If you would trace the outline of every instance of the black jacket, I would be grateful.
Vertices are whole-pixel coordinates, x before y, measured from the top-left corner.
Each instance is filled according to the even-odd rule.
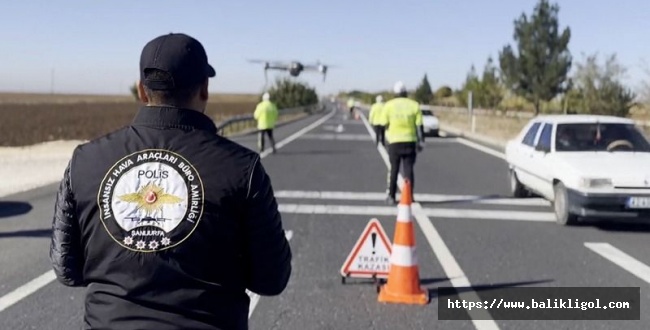
[[[142,107],[131,125],[76,148],[62,180],[56,199],[50,255],[54,270],[60,282],[68,286],[87,286],[84,321],[86,329],[247,329],[249,299],[246,289],[261,295],[279,295],[287,285],[291,271],[291,251],[285,235],[270,180],[262,165],[258,154],[216,134],[216,127],[210,118],[196,111],[166,107]]]

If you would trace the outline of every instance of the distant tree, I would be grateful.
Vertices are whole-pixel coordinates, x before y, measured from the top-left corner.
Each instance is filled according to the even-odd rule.
[[[563,113],[567,114],[570,113],[575,113],[575,109],[578,107],[577,103],[582,97],[579,92],[575,87],[573,80],[573,78],[568,78],[566,88],[561,98],[561,104]]]
[[[619,64],[616,58],[616,53],[607,57],[603,65],[599,65],[597,53],[586,57],[585,61],[577,64],[577,69],[573,80],[575,87],[571,94],[572,103],[571,104],[577,112],[595,114],[610,115],[626,117],[634,104],[635,94],[623,84],[622,80],[627,72],[626,68]]]
[[[413,96],[415,100],[422,104],[429,104],[433,99],[433,93],[429,82],[426,73],[414,92]]]
[[[457,95],[459,102],[466,107],[468,104],[469,93],[472,92],[472,103],[474,107],[489,108],[493,108],[497,107],[503,98],[503,94],[499,76],[498,75],[497,70],[493,64],[493,59],[489,57],[485,66],[481,77],[479,78],[473,65],[472,66],[460,91]]]
[[[456,96],[460,104],[464,106],[468,106],[468,100],[470,92],[472,92],[473,102],[474,103],[475,94],[480,88],[480,80],[476,72],[475,67],[476,66],[472,65],[461,88],[457,93]]]
[[[348,97],[351,97],[360,102],[367,104],[371,104],[374,100],[374,96],[370,93],[365,91],[354,90],[349,93],[348,92]]]
[[[505,46],[499,54],[500,66],[505,85],[518,95],[533,103],[536,114],[539,114],[541,101],[549,101],[564,91],[566,78],[572,63],[572,58],[568,48],[570,37],[570,30],[567,26],[560,34],[558,15],[560,7],[556,4],[550,5],[548,0],[540,0],[535,7],[530,19],[523,12],[520,18],[514,21],[514,38],[517,43],[517,55],[510,45]]]
[[[487,108],[495,108],[501,103],[503,96],[501,82],[497,72],[497,68],[494,66],[492,57],[488,57],[488,59],[484,69],[482,78],[480,82],[479,99],[479,106]]]
[[[454,94],[453,93],[452,89],[448,86],[443,86],[439,88],[438,88],[435,93],[435,98],[438,99],[443,99],[449,97],[450,97]]]
[[[311,105],[318,103],[318,96],[314,88],[312,88],[303,83],[295,81],[289,78],[282,79],[277,79],[274,85],[268,91],[271,97],[271,100],[274,101],[279,109],[291,108],[295,107]]]
[[[641,85],[640,91],[640,95],[641,101],[647,105],[650,105],[650,66],[648,66],[647,62],[643,61],[643,70],[646,78],[642,80]]]
[[[584,108],[582,103],[584,98],[583,93],[579,89],[573,88],[566,92],[563,99],[564,113],[568,114],[583,113]]]

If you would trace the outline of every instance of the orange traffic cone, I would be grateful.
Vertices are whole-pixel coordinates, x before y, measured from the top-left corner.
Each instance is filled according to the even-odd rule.
[[[412,198],[410,182],[406,181],[401,192],[400,202],[398,206],[398,214],[391,255],[391,264],[387,283],[381,287],[378,302],[413,304],[425,305],[429,302],[428,292],[420,287],[419,270],[416,254],[414,226],[413,224],[411,210]]]

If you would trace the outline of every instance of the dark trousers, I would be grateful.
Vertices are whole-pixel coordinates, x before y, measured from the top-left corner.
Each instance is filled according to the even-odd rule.
[[[405,180],[409,180],[411,184],[411,191],[414,192],[414,168],[417,152],[416,147],[416,143],[412,142],[408,142],[406,143],[392,143],[388,145],[388,152],[390,163],[388,194],[390,197],[395,198],[397,187],[397,180],[400,166],[403,166],[403,175]]]
[[[262,129],[264,130],[259,130],[258,141],[259,152],[263,152],[265,148],[265,136],[268,136],[273,151],[275,151],[275,142],[273,136],[273,129]]]
[[[385,127],[382,125],[373,125],[373,127],[376,137],[375,142],[377,146],[380,142],[383,145],[385,145]]]

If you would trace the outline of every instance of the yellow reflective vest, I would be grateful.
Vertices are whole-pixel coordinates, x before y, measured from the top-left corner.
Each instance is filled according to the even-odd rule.
[[[385,124],[387,125],[386,138],[389,143],[410,142],[417,142],[417,131],[419,126],[423,125],[422,113],[418,102],[404,97],[400,97],[388,101],[384,105],[382,112]]]
[[[382,113],[383,109],[384,103],[380,102],[378,102],[373,104],[370,110],[369,117],[369,121],[371,125],[385,125],[385,120]]]
[[[278,110],[275,104],[270,101],[261,101],[257,106],[254,113],[254,119],[256,119],[258,124],[257,127],[259,129],[273,129],[276,124],[278,116]]]

